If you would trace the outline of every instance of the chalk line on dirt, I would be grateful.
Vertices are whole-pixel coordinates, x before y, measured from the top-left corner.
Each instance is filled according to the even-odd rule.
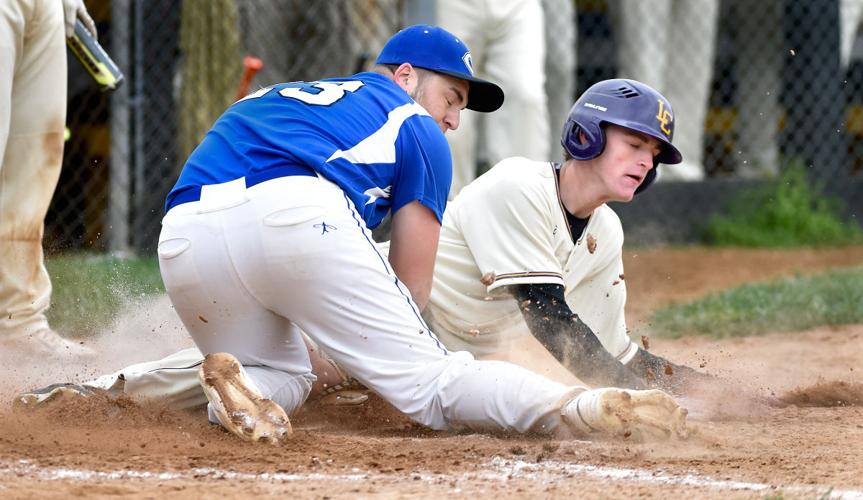
[[[816,494],[820,498],[826,498],[848,500],[863,500],[863,490],[841,490],[821,485],[776,485],[740,481],[718,480],[696,474],[676,475],[667,474],[661,470],[653,470],[606,467],[553,461],[534,463],[517,460],[511,460],[495,457],[489,465],[496,467],[503,472],[510,471],[513,477],[531,478],[543,475],[582,475],[621,480],[630,480],[651,483],[702,487],[719,490],[749,490],[754,491],[775,490],[787,492]]]
[[[794,493],[814,494],[821,498],[848,500],[863,500],[863,490],[837,489],[822,485],[776,485],[741,481],[719,480],[696,474],[676,475],[657,470],[607,467],[546,460],[536,463],[494,457],[491,461],[482,465],[484,470],[453,475],[414,472],[406,474],[410,479],[437,483],[444,481],[461,480],[468,481],[476,479],[506,481],[515,478],[531,480],[544,480],[562,476],[570,477],[576,475],[666,485],[689,486],[720,490],[775,491]],[[0,463],[0,476],[33,477],[43,480],[114,480],[135,479],[165,481],[174,480],[213,479],[227,480],[288,482],[305,481],[351,481],[370,480],[391,481],[397,478],[390,474],[380,474],[365,472],[355,467],[348,474],[302,473],[247,473],[211,468],[196,468],[180,472],[166,472],[134,470],[101,471],[38,466],[27,460],[20,460],[14,463]]]

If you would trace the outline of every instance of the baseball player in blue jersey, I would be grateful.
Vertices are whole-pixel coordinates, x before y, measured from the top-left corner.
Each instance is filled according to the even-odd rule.
[[[471,353],[447,350],[419,314],[429,298],[438,239],[451,177],[450,158],[443,133],[457,127],[461,108],[490,111],[500,106],[504,93],[495,85],[473,77],[467,47],[447,31],[431,26],[414,26],[397,33],[383,48],[374,71],[341,79],[283,84],[258,91],[230,106],[190,157],[168,201],[158,248],[160,265],[168,296],[204,357],[199,373],[211,420],[246,440],[280,443],[291,433],[288,415],[305,401],[315,380],[301,329],[344,370],[414,420],[435,429],[473,429],[569,435],[598,434],[642,439],[686,436],[686,412],[665,392],[656,390],[594,389],[559,383],[504,361],[476,361]],[[391,243],[386,258],[371,240],[370,231],[388,211],[392,213]]]

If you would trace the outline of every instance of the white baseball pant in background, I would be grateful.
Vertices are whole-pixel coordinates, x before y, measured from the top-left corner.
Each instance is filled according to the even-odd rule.
[[[661,178],[665,180],[697,181],[705,177],[705,168],[703,164],[705,119],[709,102],[719,10],[719,0],[616,0],[610,4],[616,39],[619,40],[619,77],[641,81],[665,95],[673,106],[675,123],[674,144],[683,156],[683,163],[662,169]]]
[[[501,108],[494,113],[481,116],[477,113],[469,111],[462,113],[459,128],[446,134],[453,156],[453,179],[449,198],[453,199],[461,189],[475,178],[477,166],[477,139],[483,143],[491,165],[511,156],[522,156],[536,160],[549,159],[550,132],[545,87],[545,41],[543,12],[540,0],[437,0],[437,24],[456,35],[470,48],[477,76],[499,83],[505,94],[505,100]]]
[[[23,338],[49,327],[44,312],[50,305],[51,283],[43,262],[42,238],[44,229],[43,222],[59,177],[62,162],[66,107],[66,52],[64,40],[63,6],[61,0],[3,0],[0,4],[0,157],[2,161],[0,168],[0,339]]]

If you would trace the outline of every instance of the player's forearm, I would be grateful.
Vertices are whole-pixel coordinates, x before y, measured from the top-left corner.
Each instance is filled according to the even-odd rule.
[[[546,287],[555,285],[524,285],[513,287],[513,294],[519,302],[520,309],[531,332],[549,351],[552,355],[577,377],[592,386],[609,386],[638,389],[646,387],[644,381],[616,359],[606,350],[592,330],[575,315],[563,301],[555,298]]]
[[[616,359],[605,349],[592,331],[575,314],[567,319],[551,317],[547,320],[543,317],[534,317],[532,321],[528,321],[528,325],[535,337],[569,370],[583,381],[595,387],[603,387],[607,386],[636,389],[646,388],[645,383]]]
[[[414,302],[420,310],[424,309],[429,299],[433,280],[434,258],[418,259],[415,252],[404,251],[402,246],[392,246],[388,257],[391,265],[398,278],[408,289]]]
[[[440,223],[432,211],[417,200],[402,207],[393,214],[391,236],[388,259],[399,280],[407,286],[415,303],[422,311],[429,300],[440,230]]]
[[[424,310],[430,298],[431,284],[430,278],[427,282],[416,282],[412,287],[408,285],[409,290],[411,291],[411,295],[414,302],[418,307],[420,311]]]

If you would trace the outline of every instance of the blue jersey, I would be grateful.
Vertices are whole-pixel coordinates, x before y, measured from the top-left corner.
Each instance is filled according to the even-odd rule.
[[[292,82],[261,89],[235,103],[224,112],[187,160],[177,182],[167,198],[166,211],[176,205],[199,199],[201,186],[222,183],[245,177],[247,186],[262,181],[310,169],[337,184],[352,201],[370,229],[377,226],[386,214],[416,200],[432,210],[440,221],[445,208],[452,176],[449,147],[439,127],[427,112],[390,79],[374,73],[361,73],[349,78],[328,79],[316,82]]]

